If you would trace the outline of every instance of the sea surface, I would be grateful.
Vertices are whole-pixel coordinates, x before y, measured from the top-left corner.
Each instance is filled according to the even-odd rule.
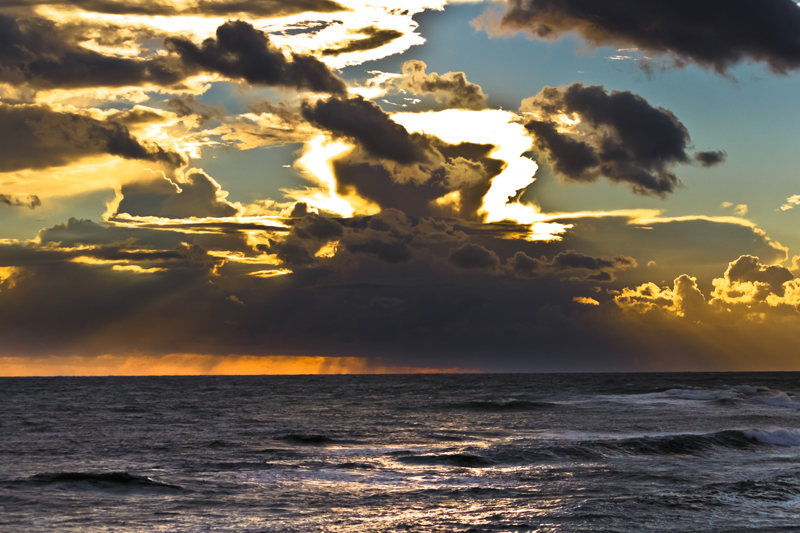
[[[0,378],[0,532],[541,532],[703,532],[800,531],[800,373],[571,374],[88,378]]]

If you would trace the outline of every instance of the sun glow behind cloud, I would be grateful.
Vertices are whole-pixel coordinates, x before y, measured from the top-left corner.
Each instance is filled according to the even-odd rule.
[[[354,145],[345,142],[330,140],[324,134],[316,137],[306,144],[300,158],[295,162],[295,166],[303,177],[319,186],[302,190],[285,190],[288,196],[298,201],[307,203],[310,207],[346,217],[352,217],[359,210],[359,214],[367,214],[374,211],[362,199],[351,197],[346,199],[337,193],[336,180],[333,169],[333,161],[354,149]]]
[[[504,170],[493,178],[491,186],[484,198],[479,214],[483,215],[486,222],[498,222],[506,220],[532,225],[530,240],[554,240],[570,226],[556,223],[547,223],[538,206],[530,203],[509,202],[510,198],[534,182],[538,167],[536,163],[522,154],[530,150],[532,141],[515,113],[499,110],[485,110],[477,111],[450,109],[445,111],[421,113],[397,113],[392,115],[392,119],[410,131],[434,135],[451,144],[467,143],[490,144],[496,146],[488,156],[505,162]]]

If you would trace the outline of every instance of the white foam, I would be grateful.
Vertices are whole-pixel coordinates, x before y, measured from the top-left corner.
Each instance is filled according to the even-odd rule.
[[[764,444],[768,444],[777,446],[794,447],[800,446],[800,430],[796,429],[777,428],[773,430],[759,430],[761,429],[745,430],[742,432],[746,437]]]
[[[671,389],[663,393],[664,396],[675,398],[690,400],[711,400],[732,399],[736,399],[740,396],[736,392],[729,390],[699,390],[677,389]]]
[[[751,402],[766,405],[784,407],[795,407],[795,403],[793,401],[785,392],[779,391],[773,391],[766,395],[752,397]]]
[[[754,386],[746,385],[740,385],[736,386],[729,386],[731,387],[726,386],[727,389],[740,393],[745,394],[755,394],[759,392],[759,390],[763,390],[758,387]]]

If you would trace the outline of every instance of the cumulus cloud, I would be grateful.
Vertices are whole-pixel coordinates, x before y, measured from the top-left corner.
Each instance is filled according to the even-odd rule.
[[[782,205],[780,209],[783,211],[786,211],[792,209],[800,204],[800,195],[794,195],[786,199],[786,203]]]
[[[292,52],[290,61],[282,50],[271,43],[266,33],[253,27],[250,23],[239,20],[227,22],[217,28],[215,38],[208,38],[198,46],[189,40],[177,37],[170,37],[165,40],[165,46],[178,55],[187,68],[220,74],[234,80],[243,79],[252,84],[271,86],[279,86],[337,94],[347,93],[345,83],[333,74],[327,66],[312,56]]]
[[[553,39],[571,32],[577,33],[594,46],[634,47],[650,54],[663,54],[672,57],[677,65],[692,63],[724,74],[733,65],[747,61],[764,62],[773,72],[782,74],[800,67],[800,41],[796,38],[800,27],[800,11],[793,0],[761,0],[757,2],[746,0],[706,0],[701,4],[688,0],[661,2],[638,2],[634,0],[611,0],[600,2],[588,2],[580,0],[508,0],[508,9],[500,21],[493,21],[489,15],[475,21],[476,26],[495,33],[523,30],[538,38]]]
[[[397,78],[393,78],[389,81],[396,89],[407,90],[415,94],[422,95],[432,94],[449,108],[483,109],[487,108],[486,97],[480,86],[469,82],[464,72],[450,72],[440,75],[434,72],[426,73],[427,66],[423,61],[413,60],[404,63],[402,67],[402,75]]]
[[[458,267],[465,269],[479,269],[492,270],[498,267],[499,260],[496,254],[480,245],[472,243],[467,243],[457,248],[451,250],[448,258],[449,262]]]
[[[787,289],[789,289],[789,304],[797,283],[791,283],[794,277],[790,270],[776,265],[769,266],[761,264],[758,257],[745,255],[730,263],[723,277],[713,280],[714,290],[712,294],[712,303],[723,308],[727,306],[742,306],[755,310],[763,303],[774,307],[786,304]]]
[[[59,112],[45,105],[13,105],[0,104],[0,173],[24,169],[38,169],[64,165],[85,156],[102,154],[161,163],[173,168],[186,164],[185,158],[177,152],[163,148],[157,144],[139,140],[131,134],[127,127],[113,120],[99,120],[75,113]]]
[[[143,182],[135,182],[124,185],[121,189],[122,199],[117,208],[117,216],[122,213],[137,217],[158,217],[182,219],[193,217],[201,218],[210,217],[232,217],[240,214],[240,207],[231,203],[226,200],[227,194],[214,179],[199,169],[189,169],[183,178],[174,182],[164,178]]]
[[[675,279],[673,288],[665,287],[660,287],[653,283],[645,283],[633,289],[625,288],[614,299],[616,305],[625,310],[641,313],[667,313],[693,320],[702,318],[706,312],[706,300],[697,285],[697,279],[684,274]]]
[[[713,290],[707,300],[698,286],[696,278],[684,274],[675,279],[674,288],[660,287],[653,283],[646,283],[634,288],[625,288],[615,298],[615,302],[621,309],[642,313],[662,313],[692,319],[723,323],[741,320],[760,321],[765,319],[766,314],[797,314],[800,303],[800,283],[789,270],[780,266],[762,264],[757,256],[744,255],[729,264],[723,276],[712,280]]]
[[[374,156],[391,160],[401,164],[428,162],[429,156],[426,152],[428,142],[421,134],[411,134],[402,126],[393,121],[379,106],[359,96],[347,99],[335,97],[325,100],[320,100],[313,104],[303,103],[302,114],[304,118],[318,127],[327,130],[340,137],[345,137],[356,141]]]
[[[688,163],[692,160],[687,152],[690,141],[689,132],[673,113],[668,110],[651,106],[645,99],[628,91],[607,91],[601,86],[585,86],[579,82],[564,88],[546,87],[537,95],[523,101],[521,110],[534,116],[524,125],[534,137],[536,146],[544,152],[555,171],[566,179],[579,182],[595,182],[601,175],[616,183],[628,183],[637,194],[665,194],[673,191],[679,184],[678,177],[670,170],[675,165]],[[696,155],[705,167],[721,162],[725,158],[719,153],[704,152]]]

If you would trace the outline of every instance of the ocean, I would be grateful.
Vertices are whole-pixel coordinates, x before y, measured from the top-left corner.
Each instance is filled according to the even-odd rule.
[[[800,531],[800,373],[693,373],[689,374],[575,374],[41,378],[0,378],[0,532],[375,532],[703,532]]]

